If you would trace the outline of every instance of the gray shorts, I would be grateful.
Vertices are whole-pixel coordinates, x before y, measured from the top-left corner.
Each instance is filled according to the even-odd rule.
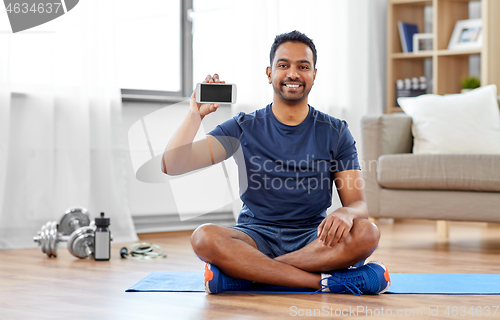
[[[281,227],[263,224],[261,223],[255,223],[255,219],[246,215],[240,215],[237,225],[231,228],[244,232],[252,238],[260,251],[269,257],[274,258],[300,249],[304,247],[308,244],[317,239],[317,231],[316,227],[300,228]]]
[[[231,228],[241,231],[250,236],[256,244],[259,250],[267,256],[273,258],[295,251],[299,250],[318,238],[317,233],[317,226],[292,228],[290,227],[281,227],[264,224],[262,222],[244,214],[240,214],[237,225],[232,227]],[[365,259],[353,265],[356,267],[364,265]]]

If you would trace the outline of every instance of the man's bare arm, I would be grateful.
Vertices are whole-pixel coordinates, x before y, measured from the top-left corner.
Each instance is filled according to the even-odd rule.
[[[368,211],[364,189],[365,184],[360,170],[348,170],[340,172],[334,174],[334,177],[339,197],[342,203],[343,207],[350,208],[354,218],[360,218],[367,219],[369,215]]]
[[[193,143],[194,138],[204,117],[209,114],[216,111],[220,104],[200,104],[196,102],[194,91],[190,100],[190,108],[186,117],[177,131],[169,142],[162,156],[161,167],[162,172],[171,175],[178,175],[217,163],[225,159],[226,153],[221,143],[215,138],[208,135],[203,139]],[[224,83],[224,81],[220,81],[218,75],[215,73],[213,77],[208,75],[204,82],[213,83]]]
[[[368,219],[368,213],[364,189],[364,182],[360,170],[348,170],[340,172],[334,174],[335,183],[343,206],[332,213],[324,219],[318,227],[318,235],[319,241],[328,246],[333,246],[334,244],[343,242],[350,231],[352,227],[354,219]]]

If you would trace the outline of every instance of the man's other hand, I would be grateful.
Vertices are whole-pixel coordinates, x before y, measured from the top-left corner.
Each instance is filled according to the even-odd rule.
[[[342,207],[329,215],[322,221],[318,227],[318,239],[324,246],[328,246],[333,247],[335,244],[343,242],[349,233],[353,225],[354,215],[350,212],[350,208]]]

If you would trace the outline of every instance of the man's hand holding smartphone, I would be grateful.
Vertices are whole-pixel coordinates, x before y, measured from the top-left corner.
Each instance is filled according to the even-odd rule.
[[[200,114],[201,118],[203,118],[207,115],[211,113],[216,111],[220,104],[216,103],[198,103],[196,97],[196,90],[194,90],[192,95],[190,99],[190,107],[192,111]],[[225,83],[225,81],[220,81],[219,79],[219,75],[217,74],[212,75],[214,76],[208,75],[207,76],[203,82],[204,83]]]
[[[220,105],[220,103],[230,103],[232,104],[236,102],[236,85],[232,84],[227,84],[219,79],[218,73],[213,75],[214,76],[208,75],[202,83],[198,83],[194,92],[191,98],[191,106],[195,112],[197,110],[202,118],[208,114],[215,112]]]

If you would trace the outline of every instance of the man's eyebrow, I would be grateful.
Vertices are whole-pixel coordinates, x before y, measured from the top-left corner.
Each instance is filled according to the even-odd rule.
[[[297,62],[302,63],[306,63],[310,65],[311,65],[311,62],[308,60],[300,60]]]
[[[277,60],[277,63],[282,62],[290,62],[289,60],[284,58],[281,58]],[[310,65],[311,65],[311,62],[308,60],[299,60],[296,62],[301,63],[306,63]]]

